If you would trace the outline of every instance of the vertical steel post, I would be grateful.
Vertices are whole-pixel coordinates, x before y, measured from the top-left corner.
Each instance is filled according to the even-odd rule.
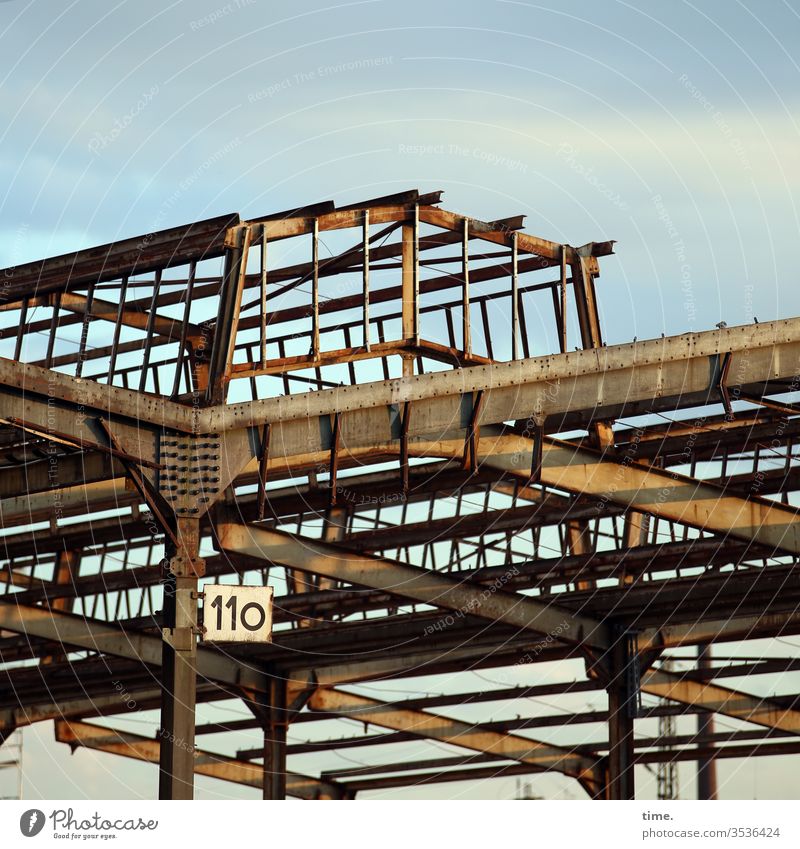
[[[187,288],[183,296],[184,307],[181,327],[180,340],[176,357],[176,362],[172,389],[170,397],[175,398],[179,393],[181,380],[187,353],[187,347],[188,329],[191,315],[192,297],[196,275],[196,261],[190,262],[187,284]],[[192,387],[191,383],[187,379],[186,392],[191,391]]]
[[[567,351],[567,330],[568,326],[567,305],[567,277],[566,268],[567,264],[566,259],[567,249],[567,245],[562,245],[560,255],[560,308],[561,318],[560,337],[559,341],[560,345],[560,349],[562,353]]]
[[[313,218],[312,239],[312,328],[311,351],[312,358],[316,360],[320,353],[319,299],[319,218]]]
[[[196,686],[197,580],[204,572],[203,561],[198,557],[199,545],[199,519],[178,518],[177,545],[169,544],[165,562],[162,642],[162,702],[161,709],[159,799],[193,799],[195,714]]]
[[[472,345],[471,336],[470,295],[469,272],[469,219],[465,218],[463,222],[462,245],[462,344],[464,354],[471,355]]]
[[[580,329],[582,346],[587,349],[601,347],[603,343],[599,321],[599,317],[593,278],[598,272],[597,259],[589,255],[579,255],[572,265],[573,290],[576,303],[578,321]]]
[[[247,262],[251,237],[251,227],[244,225],[232,229],[226,238],[225,265],[216,322],[214,326],[213,341],[208,362],[208,382],[205,399],[206,404],[217,404],[224,403],[230,378],[230,370],[234,355],[242,295],[246,281]]]
[[[418,345],[417,300],[418,295],[417,264],[417,254],[416,241],[418,237],[418,218],[415,216],[411,223],[404,224],[402,228],[402,337],[405,345]],[[405,352],[402,356],[402,372],[404,377],[413,375],[414,365],[414,355]]]
[[[420,221],[419,218],[419,206],[415,204],[413,215],[412,257],[413,261],[412,272],[413,270],[413,316],[414,338],[414,345],[419,347],[421,330],[420,325],[420,277],[419,254]]]
[[[81,559],[81,552],[77,550],[63,550],[58,552],[55,563],[52,581],[55,586],[72,585],[78,575]],[[58,611],[71,611],[74,606],[74,598],[70,596],[53,598],[49,603],[50,609]],[[41,656],[40,665],[49,665],[66,659],[67,655],[63,651],[53,655]]]
[[[582,348],[587,349],[604,347],[601,330],[594,282],[594,278],[599,275],[599,265],[596,257],[591,254],[591,244],[578,249],[577,259],[571,265],[572,271],[573,293],[575,298],[578,321],[580,329]],[[602,450],[614,450],[614,435],[611,422],[596,420],[592,424],[590,432],[596,447]],[[564,256],[566,246],[562,246],[562,278],[565,273]],[[563,318],[563,328],[566,333],[567,319],[565,312]],[[562,339],[562,349],[566,350],[566,335]],[[562,304],[564,295],[562,289]]]
[[[515,360],[519,358],[519,303],[518,280],[518,235],[515,231],[511,236],[511,281],[512,285],[511,300],[512,347],[512,359]]]
[[[715,758],[702,758],[697,760],[697,799],[702,800],[717,800],[717,786],[716,763]],[[714,724],[713,713],[697,713],[697,744],[702,747],[708,736],[714,733]],[[707,645],[701,645],[697,647],[698,668],[702,669],[711,667],[711,647]]]
[[[266,226],[262,226],[262,239],[260,255],[260,335],[259,344],[260,342],[259,352],[260,367],[265,370],[267,363],[267,249],[267,243]]]
[[[265,705],[263,795],[263,800],[284,800],[286,796],[286,752],[288,719],[286,681],[272,676],[268,696],[269,704]]]
[[[370,320],[369,316],[370,298],[369,288],[370,244],[369,234],[370,230],[370,215],[369,210],[365,210],[362,224],[363,242],[363,267],[362,278],[363,300],[363,344],[365,349],[369,352],[371,347],[370,334]]]
[[[616,639],[608,655],[609,673],[607,688],[608,696],[609,753],[608,758],[607,799],[635,799],[634,776],[634,718],[638,702],[638,683],[633,676],[638,676],[638,665],[632,648],[629,634],[621,633]]]

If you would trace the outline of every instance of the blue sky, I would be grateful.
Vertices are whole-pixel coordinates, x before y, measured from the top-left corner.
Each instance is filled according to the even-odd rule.
[[[342,204],[407,188],[444,189],[444,207],[484,219],[526,213],[528,232],[574,245],[616,238],[616,256],[604,259],[598,287],[606,339],[611,342],[710,328],[722,318],[730,324],[800,315],[796,258],[798,215],[794,191],[800,169],[800,5],[796,2],[557,2],[364,2],[336,3],[198,0],[192,2],[5,0],[0,6],[0,266],[8,265],[236,210],[247,217],[331,197]],[[152,768],[115,762],[109,768],[145,793],[153,787]],[[752,796],[751,766],[735,792]],[[777,778],[768,793],[782,792]],[[48,787],[44,766],[38,780]]]

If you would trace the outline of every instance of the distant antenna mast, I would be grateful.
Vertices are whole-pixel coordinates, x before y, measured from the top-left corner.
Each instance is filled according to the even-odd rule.
[[[534,794],[532,785],[530,783],[521,781],[518,777],[516,784],[516,789],[515,800],[541,800],[542,797]]]
[[[679,799],[679,790],[677,764],[673,761],[665,761],[658,764],[657,771],[657,799],[662,800]],[[676,734],[676,724],[674,715],[664,715],[659,717],[658,726],[658,739],[673,738]],[[672,671],[672,661],[668,659],[663,661],[662,668],[666,671]],[[668,700],[661,699],[662,706],[668,705]],[[662,750],[670,747],[662,745]]]

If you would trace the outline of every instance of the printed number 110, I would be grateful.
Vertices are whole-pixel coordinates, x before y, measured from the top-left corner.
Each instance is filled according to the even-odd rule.
[[[249,631],[257,631],[264,626],[266,619],[266,613],[263,606],[256,602],[250,602],[242,606],[239,619],[243,627]],[[236,596],[231,596],[224,607],[230,611],[230,631],[237,631],[237,606],[238,602]],[[216,609],[216,629],[219,631],[223,629],[223,606],[221,597],[217,596],[210,605],[212,609]]]

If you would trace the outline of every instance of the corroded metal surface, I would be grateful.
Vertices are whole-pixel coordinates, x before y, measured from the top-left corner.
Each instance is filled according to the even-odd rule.
[[[162,797],[191,797],[193,771],[263,788],[264,797],[350,798],[365,790],[551,770],[576,779],[594,799],[631,795],[634,764],[691,757],[692,737],[637,737],[635,717],[710,712],[754,722],[761,730],[703,742],[703,758],[795,753],[795,744],[757,739],[799,733],[794,698],[761,698],[758,677],[793,667],[794,657],[677,671],[660,668],[675,647],[800,634],[795,570],[800,543],[796,508],[800,318],[606,346],[598,318],[600,264],[613,242],[566,245],[524,233],[522,216],[487,222],[440,209],[441,194],[412,191],[338,208],[331,202],[248,220],[232,215],[5,270],[0,317],[0,582],[1,737],[17,726],[56,718],[59,741],[160,763]],[[222,651],[197,644],[204,581],[268,583],[275,588],[274,642]],[[436,713],[438,708],[515,702],[546,690],[552,696],[607,690],[610,710],[466,723]],[[226,728],[264,734],[264,744],[232,755],[186,754],[196,734],[224,730],[202,719],[206,702],[240,698],[244,712]],[[453,692],[391,703],[347,693],[347,684],[420,678],[445,675]],[[80,721],[162,707],[160,739],[140,738]],[[606,722],[606,741],[556,746],[518,731]],[[340,749],[389,746],[358,768],[331,770],[324,760]],[[534,683],[542,662],[570,664],[561,684]],[[345,738],[336,722],[343,715],[383,729]],[[291,761],[309,753],[318,759],[320,778],[297,774]],[[712,679],[738,673],[752,677],[753,688],[726,688]],[[493,694],[474,675],[488,668],[505,677]],[[432,742],[448,742],[464,752],[435,758]]]

